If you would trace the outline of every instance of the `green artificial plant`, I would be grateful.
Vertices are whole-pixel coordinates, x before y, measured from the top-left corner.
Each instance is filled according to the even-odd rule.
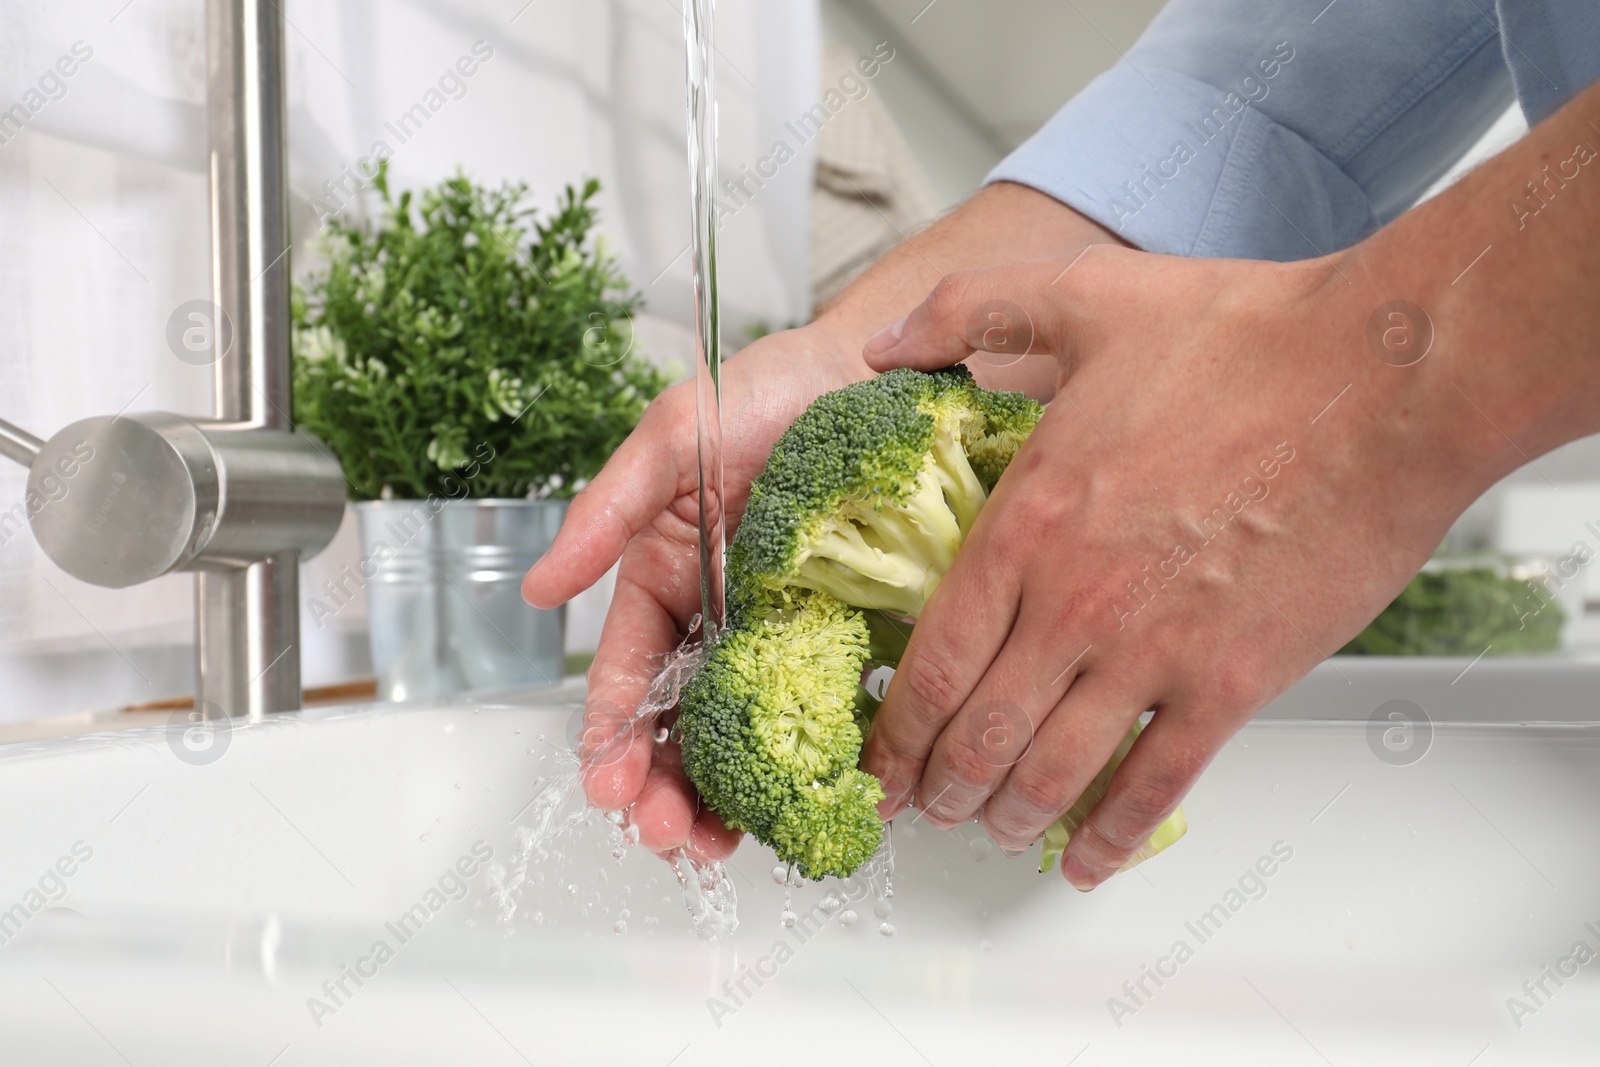
[[[569,186],[546,218],[525,205],[526,185],[485,188],[459,174],[419,193],[392,195],[385,167],[373,182],[382,202],[375,222],[330,220],[323,244],[329,263],[293,290],[295,408],[298,424],[326,441],[342,462],[354,498],[571,496],[625,438],[668,378],[632,349],[632,316],[642,303],[594,234],[598,181],[590,178],[578,192]]]

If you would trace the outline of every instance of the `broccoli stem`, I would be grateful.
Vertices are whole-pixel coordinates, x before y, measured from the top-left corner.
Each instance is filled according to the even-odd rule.
[[[861,512],[854,518],[864,526],[868,540],[893,547],[892,551],[910,556],[933,575],[933,585],[948,572],[964,539],[962,527],[947,502],[934,468],[931,464],[918,475],[915,489],[901,505]]]
[[[987,501],[987,492],[968,459],[966,452],[958,436],[937,435],[931,453],[937,478],[948,507],[956,516],[962,540],[969,533],[979,513]]]
[[[905,611],[908,606],[920,603],[924,597],[920,591],[925,579],[920,576],[904,585],[864,577],[856,568],[826,557],[814,556],[796,568],[796,578],[801,588],[818,590],[848,603],[878,606],[888,610]]]
[[[916,616],[953,562],[963,540],[960,524],[948,505],[934,469],[930,466],[919,476],[916,487],[901,504],[847,514],[811,539],[805,555],[795,567],[795,585],[821,590],[851,605]]]

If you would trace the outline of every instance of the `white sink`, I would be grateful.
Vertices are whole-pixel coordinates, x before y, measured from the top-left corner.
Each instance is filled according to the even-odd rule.
[[[1354,721],[1257,720],[1223,751],[1186,805],[1192,830],[1175,848],[1086,897],[1033,870],[1037,854],[1008,860],[968,825],[948,834],[899,820],[889,938],[868,893],[851,925],[818,906],[830,885],[793,890],[803,926],[785,930],[770,852],[748,843],[731,862],[741,927],[727,943],[697,940],[670,868],[635,848],[614,861],[610,828],[596,818],[531,869],[506,923],[487,871],[470,861],[462,900],[428,896],[473,849],[509,865],[538,778],[553,772],[578,690],[545,693],[537,706],[348,709],[295,715],[233,730],[220,757],[203,766],[177,757],[167,730],[145,729],[0,747],[0,809],[9,813],[0,864],[0,926],[0,1063],[22,1065],[613,1064],[645,1067],[723,1064],[1117,1064],[1550,1065],[1594,1062],[1600,1029],[1600,959],[1558,985],[1543,975],[1582,943],[1600,952],[1600,728],[1580,723],[1494,724],[1482,707],[1436,724],[1428,754],[1407,766],[1383,762],[1369,745],[1366,717],[1385,693],[1423,702],[1466,663],[1395,667],[1339,662],[1347,682],[1325,667],[1280,705],[1287,716]],[[321,988],[366,957],[369,976],[333,998]],[[1556,718],[1526,694],[1502,719]],[[398,933],[388,926],[418,903],[427,919]],[[1483,663],[1468,676],[1504,680],[1504,669]],[[1522,986],[1545,980],[1537,1002]],[[370,956],[382,940],[394,958]]]

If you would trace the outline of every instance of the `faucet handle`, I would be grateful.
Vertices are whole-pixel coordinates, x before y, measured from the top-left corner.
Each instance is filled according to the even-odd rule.
[[[59,568],[88,583],[117,588],[138,584],[174,570],[238,567],[278,551],[298,550],[305,558],[324,548],[338,527],[344,504],[344,482],[340,465],[308,435],[199,420],[159,412],[81,419],[36,447],[27,483],[27,510],[37,543]]]
[[[0,455],[13,460],[25,467],[31,467],[45,442],[30,433],[15,425],[0,418]]]

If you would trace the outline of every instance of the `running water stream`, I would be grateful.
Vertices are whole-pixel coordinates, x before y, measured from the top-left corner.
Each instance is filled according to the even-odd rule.
[[[690,180],[692,273],[695,309],[699,551],[702,609],[679,648],[665,659],[644,701],[630,716],[625,730],[582,757],[591,760],[630,743],[648,729],[657,744],[667,738],[654,727],[657,716],[676,705],[679,687],[702,662],[725,627],[723,472],[715,196],[717,176],[717,122],[714,69],[713,0],[685,0],[687,154]],[[549,856],[556,841],[594,816],[581,799],[581,767],[575,761],[540,783],[531,811],[533,825],[521,827],[510,866],[495,872],[495,894],[501,921],[509,923],[528,878],[529,866]],[[731,876],[722,862],[701,863],[679,848],[670,858],[694,929],[703,939],[728,939],[738,927],[736,894]],[[622,812],[608,813],[617,857],[638,835],[622,829]]]
[[[720,636],[726,623],[724,572],[725,539],[720,366],[720,321],[715,200],[718,162],[713,0],[683,0],[686,59],[686,122],[690,188],[692,273],[695,307],[699,554],[701,591],[700,657],[693,657],[695,667]],[[672,859],[695,930],[704,938],[727,938],[737,929],[736,896],[732,879],[722,862],[699,863],[680,850]],[[696,637],[691,631],[685,645]]]
[[[718,159],[713,27],[713,0],[683,0],[686,53],[686,106],[691,215],[691,249],[696,318],[696,359],[695,363],[699,502],[699,554],[702,598],[701,635],[706,646],[714,643],[725,625],[723,475],[720,364],[720,321],[715,200]]]

